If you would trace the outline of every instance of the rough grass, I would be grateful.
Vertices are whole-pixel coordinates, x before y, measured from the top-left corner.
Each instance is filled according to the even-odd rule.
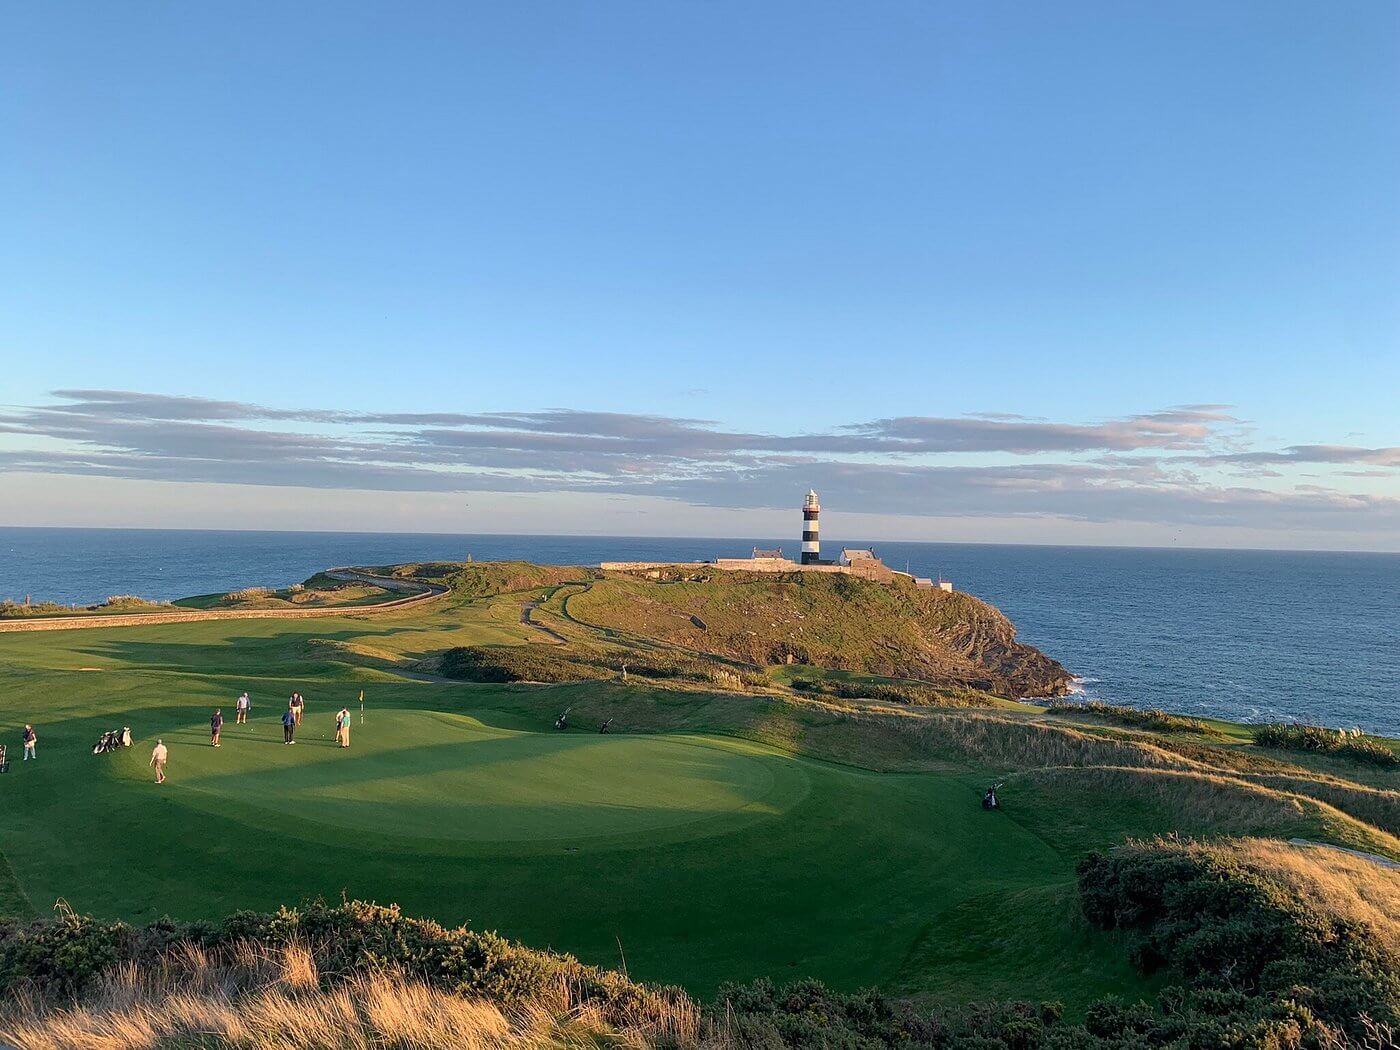
[[[1214,738],[1222,738],[1226,735],[1217,728],[1204,720],[1173,714],[1157,709],[1140,709],[1094,701],[1059,701],[1051,704],[1050,712],[1062,717],[1085,717],[1101,719],[1114,724],[1165,732],[1187,732]]]
[[[693,657],[685,653],[660,648],[649,650],[625,649],[573,644],[563,647],[535,645],[453,647],[435,659],[436,673],[448,678],[482,683],[554,683],[596,680],[621,680],[624,676],[655,680],[702,683],[733,687],[749,684],[768,686],[767,678],[717,661]]]
[[[77,1005],[66,998],[20,995],[0,1013],[0,1040],[21,1050],[148,1050],[179,1045],[244,1050],[367,1050],[380,1047],[402,1047],[417,1050],[493,1050],[510,1047],[595,1047],[601,1045],[694,1045],[702,1033],[699,1007],[681,996],[665,1002],[664,1008],[628,1027],[609,1023],[598,1008],[579,1003],[563,980],[548,992],[508,1003],[477,997],[464,998],[394,968],[354,975],[342,980],[328,980],[320,973],[314,954],[303,944],[269,948],[247,942],[215,953],[187,944],[151,962],[124,964],[100,978]]]
[[[616,572],[567,597],[565,612],[582,623],[759,665],[797,663],[980,689],[1009,697],[1063,693],[1070,679],[1064,668],[1035,649],[1016,642],[1014,626],[995,608],[965,594],[922,590],[900,582],[884,584],[836,574],[764,574],[702,570],[672,582]]]
[[[1246,774],[1241,777],[1273,789],[1311,796],[1352,816],[1396,836],[1400,836],[1400,792],[1353,784],[1333,778],[1278,774]]]
[[[1012,783],[1032,785],[1043,793],[1040,805],[1080,814],[1092,823],[1096,808],[1103,818],[1127,805],[1156,811],[1156,824],[1168,823],[1171,832],[1197,836],[1272,835],[1318,838],[1400,860],[1400,839],[1311,796],[1272,789],[1250,781],[1206,772],[1156,768],[1095,766],[1030,770],[1016,775]]]
[[[1261,725],[1254,730],[1254,742],[1261,747],[1332,755],[1386,768],[1400,767],[1400,754],[1379,739],[1308,724],[1295,723]]]
[[[304,583],[293,584],[281,589],[266,587],[249,587],[222,594],[204,595],[181,599],[176,604],[186,608],[249,610],[316,608],[378,604],[400,595],[367,582],[339,580],[325,574],[317,574]]]
[[[1082,732],[1072,727],[982,713],[921,712],[891,719],[891,711],[882,711],[852,716],[859,725],[883,719],[926,754],[992,765],[1008,770],[1066,766],[1119,765],[1191,770],[1205,768],[1199,763],[1147,741],[1125,740]]]
[[[454,600],[467,600],[594,580],[600,577],[599,570],[576,566],[540,565],[522,561],[501,561],[474,563],[419,563],[382,567],[372,571],[376,574],[398,579],[417,579],[450,586]]]
[[[1212,845],[1212,849],[1232,855],[1241,863],[1286,886],[1297,898],[1316,911],[1367,927],[1375,937],[1400,959],[1400,872],[1337,850],[1299,847],[1272,839],[1247,838]]]
[[[113,595],[99,603],[91,605],[66,605],[52,601],[18,602],[7,599],[0,602],[0,619],[19,619],[61,616],[95,615],[136,612],[169,608],[170,603],[152,600],[133,595]]]

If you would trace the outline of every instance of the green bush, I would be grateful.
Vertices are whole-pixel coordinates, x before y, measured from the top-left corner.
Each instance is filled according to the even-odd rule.
[[[63,605],[53,601],[27,602],[21,603],[8,599],[0,600],[0,619],[17,619],[35,616],[62,614],[70,614],[76,611],[75,607]]]
[[[952,707],[979,706],[987,703],[987,698],[971,690],[954,691],[915,683],[864,683],[822,678],[814,679],[795,679],[791,687],[797,691],[843,699],[866,699],[912,706],[931,706]]]
[[[681,681],[726,685],[764,685],[768,681],[760,675],[713,661],[676,654],[603,651],[580,647],[528,645],[524,646],[473,646],[452,648],[441,656],[439,671],[443,676],[460,680],[491,683],[534,682],[556,683],[620,678],[624,667],[628,675],[652,680]]]
[[[1090,1006],[1081,1024],[1066,1023],[1057,1004],[996,1003],[927,1012],[889,1001],[877,993],[840,994],[812,981],[799,981],[780,990],[767,981],[722,988],[712,1015],[728,1024],[741,1046],[822,1050],[1169,1050],[1278,1050],[1389,1046],[1400,1025],[1400,966],[1372,930],[1303,906],[1286,887],[1253,870],[1229,854],[1162,841],[1090,856],[1079,867],[1079,883],[1085,915],[1097,925],[1129,934],[1136,963],[1147,971],[1165,969],[1186,983],[1165,988],[1154,1004],[1125,1002],[1111,995]]]
[[[934,1047],[951,1050],[1025,1050],[1046,1045],[1052,1031],[1060,1025],[1062,1011],[1058,1003],[1027,1004],[1022,1002],[979,1004],[955,1010],[922,1011],[890,1000],[875,990],[846,994],[832,990],[818,980],[797,980],[779,989],[768,980],[722,986],[710,1014],[728,1026],[736,1044],[743,1047],[809,1048],[825,1050],[872,1050],[891,1047],[912,1048]]]
[[[451,648],[441,656],[440,673],[446,677],[466,681],[493,683],[528,682],[567,682],[614,677],[619,673],[573,657],[552,646],[471,646]]]
[[[168,606],[168,602],[155,601],[134,595],[114,595],[107,598],[95,608],[116,609],[134,609],[157,608]]]
[[[1102,928],[1123,930],[1133,936],[1133,960],[1147,972],[1167,967],[1187,980],[1187,987],[1166,992],[1151,1019],[1128,1018],[1109,1003],[1086,1022],[1091,1034],[1097,1025],[1120,1032],[1132,1028],[1154,1047],[1185,1038],[1188,1045],[1217,1045],[1201,1035],[1230,1030],[1275,1034],[1278,1046],[1293,1045],[1283,1037],[1294,1028],[1307,1037],[1300,1045],[1325,1045],[1328,1031],[1340,1031],[1359,1041],[1363,1035],[1362,1016],[1389,1026],[1400,1026],[1400,963],[1371,930],[1302,904],[1287,887],[1253,870],[1228,854],[1165,841],[1089,855],[1079,866],[1079,884],[1085,917]],[[1270,1045],[1266,1040],[1236,1045]]]
[[[1140,709],[1090,700],[1082,701],[1054,701],[1050,706],[1055,713],[1069,715],[1082,714],[1093,715],[1117,724],[1162,731],[1191,732],[1223,738],[1223,733],[1209,723],[1199,719],[1173,714],[1157,709]]]
[[[1147,970],[1168,966],[1187,983],[1163,990],[1154,1006],[1107,997],[1090,1007],[1082,1023],[1066,1022],[1057,1003],[1004,1002],[929,1009],[890,1000],[877,991],[838,992],[814,980],[799,980],[780,988],[765,980],[722,987],[707,1016],[738,1047],[784,1050],[1158,1050],[1219,1047],[1258,1050],[1384,1045],[1367,1041],[1364,1017],[1382,1026],[1400,1024],[1400,967],[1369,929],[1305,909],[1287,890],[1227,855],[1163,841],[1090,856],[1080,865],[1079,880],[1085,915],[1099,926],[1124,931],[1134,939],[1134,957]],[[238,911],[217,924],[184,924],[165,919],[140,928],[67,913],[43,923],[0,923],[0,994],[26,990],[78,996],[95,975],[123,963],[179,962],[182,942],[214,950],[250,942],[273,948],[299,943],[311,949],[325,985],[389,967],[439,987],[509,1005],[567,988],[573,1006],[590,1005],[619,1027],[647,1025],[691,1004],[681,990],[637,984],[621,974],[586,966],[570,956],[525,948],[499,936],[405,916],[397,908],[353,901],[266,913]]]
[[[152,963],[182,942],[215,949],[247,941],[273,948],[301,942],[310,948],[326,983],[390,967],[460,994],[479,996],[503,1003],[539,998],[562,986],[568,989],[575,1003],[597,1006],[611,1024],[631,1025],[664,1015],[672,1004],[687,1000],[680,990],[635,984],[623,975],[582,964],[571,956],[525,948],[493,933],[444,927],[433,921],[404,916],[397,907],[350,901],[338,905],[312,904],[301,909],[284,908],[272,913],[236,912],[218,924],[181,924],[165,918],[142,928],[69,914],[46,922],[0,925],[0,992],[13,993],[27,986],[44,993],[77,995],[93,977],[121,963]]]
[[[1364,736],[1353,736],[1342,731],[1336,731],[1319,726],[1299,723],[1286,724],[1277,723],[1257,726],[1253,733],[1254,741],[1258,746],[1297,751],[1306,751],[1339,756],[1385,767],[1400,766],[1400,756],[1383,744]]]

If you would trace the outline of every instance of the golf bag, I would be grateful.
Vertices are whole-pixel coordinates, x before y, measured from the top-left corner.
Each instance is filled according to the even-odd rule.
[[[131,732],[129,727],[123,727],[121,731],[115,730],[104,732],[92,749],[94,755],[109,753],[122,747],[131,745]]]
[[[601,724],[599,728],[599,734],[608,734],[610,731],[610,726],[614,720],[611,718]]]
[[[993,784],[987,789],[982,798],[982,808],[986,810],[1000,809],[1000,803],[997,792],[1002,785],[1001,781]]]
[[[554,728],[557,730],[564,730],[567,726],[567,716],[570,709],[566,709],[559,715],[554,724]]]
[[[9,771],[9,764],[6,745],[0,743],[0,773],[5,773]]]

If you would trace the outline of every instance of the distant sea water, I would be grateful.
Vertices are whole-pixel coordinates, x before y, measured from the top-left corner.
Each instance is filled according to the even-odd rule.
[[[1400,555],[944,544],[873,543],[889,566],[944,579],[1002,609],[1017,624],[1021,638],[1057,658],[1080,678],[1084,695],[1117,703],[1246,721],[1300,719],[1400,736]],[[90,603],[118,593],[163,599],[299,581],[323,568],[345,565],[379,565],[416,560],[517,559],[560,564],[594,564],[603,560],[680,560],[747,555],[753,546],[796,548],[773,538],[729,539],[176,531],[0,528],[0,598]],[[827,541],[825,550],[838,551],[843,541]]]

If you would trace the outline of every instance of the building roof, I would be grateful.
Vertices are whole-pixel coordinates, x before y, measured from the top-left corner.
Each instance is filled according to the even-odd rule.
[[[847,561],[864,560],[878,560],[873,549],[862,549],[842,548],[842,558]]]

